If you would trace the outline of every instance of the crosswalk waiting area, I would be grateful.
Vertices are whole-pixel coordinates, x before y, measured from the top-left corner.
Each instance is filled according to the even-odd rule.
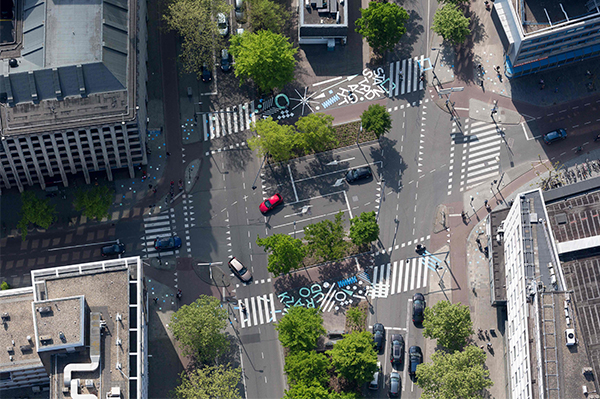
[[[503,139],[497,130],[496,125],[485,122],[475,121],[470,124],[469,128],[468,135],[464,137],[464,142],[461,167],[461,191],[470,189],[498,175],[501,147]]]
[[[409,259],[388,263],[373,267],[372,284],[368,294],[373,298],[378,297],[383,298],[404,292],[413,291],[424,289],[427,285],[429,267],[435,267],[435,262],[432,258],[426,257],[415,257]]]
[[[424,81],[420,79],[422,71],[423,73],[425,59],[423,55],[420,56],[413,59],[407,59],[390,63],[389,82],[389,97],[393,97],[410,93],[424,90]]]
[[[180,250],[170,251],[161,251],[159,254],[154,247],[154,241],[156,238],[169,237],[175,234],[176,229],[174,215],[175,217],[174,210],[170,208],[170,211],[166,211],[154,216],[147,216],[143,218],[144,226],[144,237],[142,237],[144,249],[148,258],[154,258],[159,256],[163,257],[178,254]]]
[[[281,311],[275,311],[274,293],[251,297],[249,298],[239,299],[237,309],[241,328],[245,328],[269,323],[276,322],[276,313]]]
[[[218,138],[234,133],[241,132],[250,129],[251,123],[256,119],[254,101],[251,102],[242,104],[217,111],[202,114],[202,125],[204,141],[212,140]]]

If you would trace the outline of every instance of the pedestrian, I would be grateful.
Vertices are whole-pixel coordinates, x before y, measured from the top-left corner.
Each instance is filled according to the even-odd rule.
[[[155,187],[153,190],[153,191],[154,196],[157,192],[157,190]]]
[[[497,73],[500,73],[500,66],[496,66],[495,69]]]
[[[154,297],[153,300],[157,305],[158,302],[158,298],[156,297]]]
[[[151,184],[149,184],[149,189],[152,189],[153,185]]]
[[[170,152],[167,151],[166,154],[167,157],[171,155]]]
[[[489,342],[487,344],[488,349],[491,349],[492,348],[492,344],[493,343]]]
[[[484,205],[487,209],[488,205],[488,201],[487,198],[484,202]]]
[[[181,299],[182,295],[182,293],[181,289],[178,289],[178,291],[176,295],[177,298],[180,299]]]

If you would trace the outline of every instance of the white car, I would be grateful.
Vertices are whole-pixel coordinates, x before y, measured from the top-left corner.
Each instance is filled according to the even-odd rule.
[[[228,265],[231,270],[241,281],[245,282],[249,282],[252,278],[252,274],[237,258],[233,257],[233,258],[229,260]]]
[[[235,0],[235,16],[237,20],[242,20],[244,17],[243,4],[243,0]]]
[[[221,36],[227,36],[229,32],[229,24],[228,17],[223,13],[218,13],[217,16],[217,23],[219,32]]]

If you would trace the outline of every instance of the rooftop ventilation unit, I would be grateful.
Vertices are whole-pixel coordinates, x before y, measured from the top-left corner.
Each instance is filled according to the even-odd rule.
[[[10,320],[10,316],[8,312],[4,312],[1,317],[3,322],[6,322]]]
[[[37,308],[37,311],[41,314],[43,314],[52,313],[52,309],[51,306],[43,306],[45,307],[41,307]]]
[[[574,329],[567,329],[565,330],[566,344],[568,346],[572,346],[576,345],[576,342],[575,333]]]

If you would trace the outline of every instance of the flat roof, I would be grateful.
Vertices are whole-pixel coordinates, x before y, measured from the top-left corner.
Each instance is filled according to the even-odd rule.
[[[570,1],[558,0],[546,0],[542,1],[536,0],[512,0],[513,6],[516,12],[517,18],[522,19],[520,22],[525,34],[534,33],[539,30],[551,27],[558,24],[578,19],[587,15],[593,14],[598,12],[593,6],[595,0],[574,0]]]
[[[64,348],[75,348],[83,346],[85,335],[84,331],[85,323],[84,313],[85,307],[84,298],[83,294],[78,296],[69,298],[60,298],[42,301],[37,301],[32,303],[32,311],[34,319],[34,326],[36,334],[36,343],[38,352],[45,351],[49,351]]]
[[[344,10],[346,3],[339,0],[322,0],[320,4],[315,0],[307,0],[311,2],[311,6],[309,7],[305,6],[301,8],[303,15],[303,25],[344,25],[346,21],[344,21]],[[336,12],[330,12],[332,6],[334,1],[337,2]],[[339,24],[337,22],[338,15],[340,19]],[[303,1],[306,6],[306,0],[303,0]]]
[[[600,236],[600,191],[596,191],[580,195],[566,198],[562,200],[551,203],[546,206],[547,212],[550,219],[553,234],[557,242],[561,243],[593,237]]]
[[[490,221],[492,242],[492,248],[491,252],[492,260],[492,271],[493,275],[492,279],[494,294],[493,302],[506,302],[506,276],[505,265],[503,232],[498,231],[500,227],[504,222],[511,208],[501,209],[503,210],[493,211],[490,215]]]

